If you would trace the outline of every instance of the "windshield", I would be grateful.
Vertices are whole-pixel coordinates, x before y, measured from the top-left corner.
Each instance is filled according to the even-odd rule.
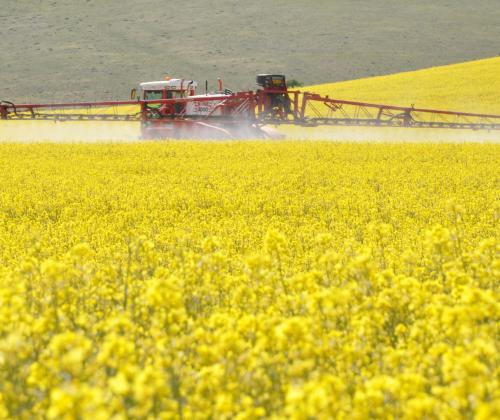
[[[145,91],[144,94],[144,99],[147,100],[155,100],[162,99],[162,91],[160,90],[158,91]]]

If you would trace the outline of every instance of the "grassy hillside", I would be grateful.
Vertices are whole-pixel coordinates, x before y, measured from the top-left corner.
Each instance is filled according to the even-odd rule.
[[[500,39],[500,10],[497,0],[455,0],[451,2],[428,0],[413,2],[393,0],[317,0],[310,2],[299,0],[255,0],[250,2],[241,0],[192,0],[188,2],[177,0],[120,1],[76,0],[55,1],[43,0],[2,0],[0,8],[0,99],[17,102],[38,101],[119,99],[128,97],[130,89],[139,82],[160,79],[166,72],[181,77],[198,80],[202,85],[207,78],[213,88],[217,77],[222,77],[232,90],[253,88],[256,73],[281,72],[306,84],[350,80],[496,56],[500,53],[499,46],[493,41]]]
[[[384,76],[368,78],[343,82],[309,86],[303,89],[337,98],[407,106],[413,104],[417,107],[426,107],[459,110],[500,114],[500,57],[487,59]]]

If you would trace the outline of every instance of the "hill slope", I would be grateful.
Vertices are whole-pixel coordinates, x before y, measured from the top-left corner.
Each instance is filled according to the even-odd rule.
[[[188,2],[177,0],[120,1],[76,0],[53,1],[45,0],[2,0],[0,10],[0,99],[22,102],[26,99],[36,101],[119,99],[127,98],[129,90],[138,82],[158,79],[166,72],[181,77],[198,80],[202,85],[206,78],[213,84],[220,75],[231,89],[245,89],[253,87],[255,74],[265,72],[284,72],[288,76],[309,84],[362,78],[494,56],[500,53],[496,40],[500,39],[500,10],[497,0],[471,0],[402,2],[398,0],[316,0],[312,2],[293,0],[256,0],[249,2],[241,0],[192,0]]]

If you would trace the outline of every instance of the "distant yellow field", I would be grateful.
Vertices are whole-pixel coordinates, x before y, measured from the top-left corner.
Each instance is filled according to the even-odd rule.
[[[305,87],[301,90],[306,90],[336,98],[408,106],[413,104],[421,109],[427,107],[471,112],[500,114],[500,57],[493,58],[408,72],[336,83],[324,84]]]
[[[113,141],[114,142],[127,142],[139,139],[140,133],[140,123],[136,121],[69,121],[63,122],[27,120],[28,121],[0,121],[0,142],[18,142],[27,143],[38,142],[59,143],[84,142],[89,143]]]

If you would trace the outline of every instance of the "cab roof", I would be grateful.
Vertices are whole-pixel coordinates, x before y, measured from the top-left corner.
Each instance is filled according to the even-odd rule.
[[[165,89],[170,90],[180,90],[187,89],[188,85],[197,88],[197,83],[196,81],[181,79],[169,79],[171,80],[144,82],[139,85],[140,89],[148,91],[153,90],[161,90]]]

